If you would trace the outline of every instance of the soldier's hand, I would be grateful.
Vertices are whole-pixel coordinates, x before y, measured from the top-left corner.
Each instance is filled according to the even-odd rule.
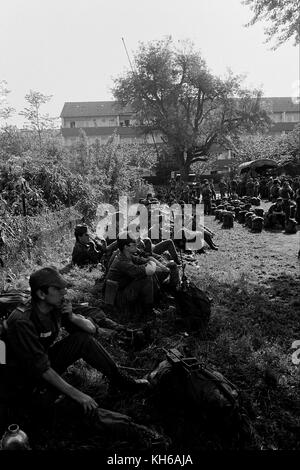
[[[72,304],[70,300],[65,299],[61,309],[62,316],[63,315],[71,320],[73,312],[72,309]]]
[[[98,404],[97,403],[93,398],[86,394],[80,391],[79,390],[75,398],[75,399],[82,407],[83,405],[84,412],[87,414],[91,414],[98,408]]]

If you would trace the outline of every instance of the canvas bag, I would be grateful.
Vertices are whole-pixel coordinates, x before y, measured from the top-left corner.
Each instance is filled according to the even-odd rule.
[[[233,384],[220,373],[200,363],[195,357],[191,358],[185,358],[177,349],[170,349],[167,353],[167,359],[161,362],[156,369],[148,375],[148,379],[151,384],[154,391],[165,401],[174,400],[181,405],[211,411],[219,411],[223,410],[229,412],[237,407],[239,394],[237,387]]]
[[[201,330],[206,330],[211,314],[211,306],[212,300],[206,293],[196,286],[193,282],[189,282],[187,285],[181,286],[179,290],[174,293],[178,310],[186,328],[190,331]]]

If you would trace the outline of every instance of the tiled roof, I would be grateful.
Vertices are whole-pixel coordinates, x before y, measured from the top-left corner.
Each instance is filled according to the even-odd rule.
[[[130,104],[123,108],[120,105],[117,101],[97,101],[95,102],[66,102],[61,113],[62,118],[90,117],[107,116],[130,114],[133,112]],[[262,103],[266,106],[266,110],[274,113],[283,112],[300,112],[300,103],[296,103],[291,97],[262,97]]]
[[[61,113],[60,117],[64,118],[87,117],[109,116],[114,115],[127,114],[131,114],[133,109],[129,106],[122,108],[117,101],[99,101],[95,102],[66,102]]]
[[[293,97],[265,97],[267,98],[262,98],[262,103],[266,105],[266,110],[274,113],[283,112],[296,112],[300,113],[300,102],[296,103],[292,98]]]

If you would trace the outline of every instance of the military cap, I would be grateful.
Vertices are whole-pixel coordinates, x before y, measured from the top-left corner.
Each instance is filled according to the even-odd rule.
[[[85,234],[86,232],[87,234],[88,228],[86,225],[77,225],[75,228],[74,233],[75,237],[77,236],[81,236]]]
[[[59,272],[54,266],[49,266],[51,267],[46,267],[36,271],[31,274],[29,281],[30,286],[32,291],[35,291],[40,288],[44,286],[51,286],[61,288],[65,288],[68,284],[63,277]]]

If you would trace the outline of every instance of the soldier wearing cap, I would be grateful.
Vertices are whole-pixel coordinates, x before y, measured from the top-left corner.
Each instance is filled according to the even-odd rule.
[[[124,387],[135,390],[135,386],[147,385],[146,381],[139,381],[121,373],[117,365],[109,354],[94,337],[97,329],[91,320],[73,312],[71,303],[65,300],[67,283],[55,267],[46,267],[35,272],[30,276],[31,300],[27,305],[15,309],[10,315],[7,321],[6,341],[7,349],[7,363],[16,369],[15,375],[18,379],[21,389],[30,393],[38,386],[49,388],[70,398],[82,406],[85,412],[93,411],[98,406],[94,399],[73,386],[60,376],[72,364],[80,358],[109,378],[111,382],[120,388]],[[57,340],[61,327],[65,328],[69,334],[58,341]]]
[[[93,264],[98,264],[101,260],[103,256],[106,251],[106,244],[105,240],[98,241],[92,238],[88,232],[88,227],[85,225],[77,225],[74,232],[75,237],[76,241],[72,254],[72,263],[77,265],[81,267],[86,265]]]

